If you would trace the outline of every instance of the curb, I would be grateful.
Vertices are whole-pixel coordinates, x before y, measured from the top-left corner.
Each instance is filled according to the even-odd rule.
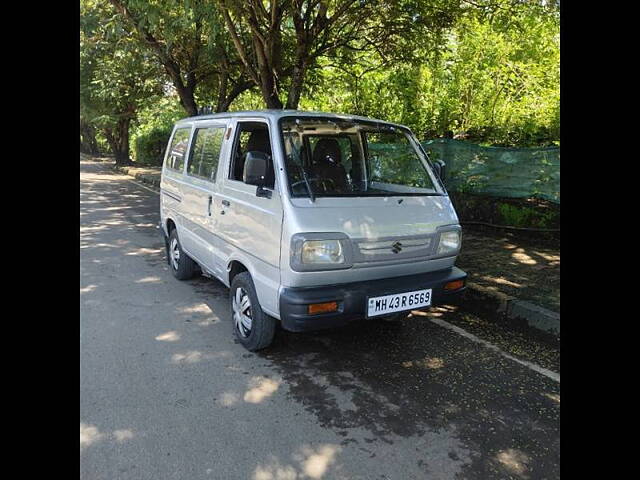
[[[560,314],[551,310],[500,292],[497,292],[486,287],[472,282],[468,282],[465,294],[466,300],[483,310],[490,310],[501,315],[506,319],[524,321],[531,327],[535,328],[544,332],[556,335],[560,335]]]
[[[130,169],[129,167],[121,166],[115,166],[114,164],[113,169],[115,170],[128,175],[142,182],[150,185],[158,189],[159,189],[160,185],[160,179],[154,177],[147,174],[139,173],[129,173]]]

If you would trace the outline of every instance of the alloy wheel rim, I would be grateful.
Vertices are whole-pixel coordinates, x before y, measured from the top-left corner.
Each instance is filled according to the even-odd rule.
[[[239,287],[235,291],[232,300],[233,317],[236,329],[243,338],[246,338],[250,335],[252,326],[252,311],[250,298],[245,290]]]
[[[180,251],[177,239],[175,238],[171,240],[170,251],[170,256],[172,267],[176,270],[178,270],[179,266],[180,256]]]

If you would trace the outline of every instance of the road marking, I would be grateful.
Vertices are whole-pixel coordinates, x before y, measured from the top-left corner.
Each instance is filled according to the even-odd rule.
[[[504,357],[522,365],[555,381],[560,383],[560,374],[539,366],[531,362],[519,359],[505,352],[498,347],[470,333],[459,327],[437,318],[429,318],[430,321],[442,327],[455,332],[462,336],[482,345],[498,353]]]

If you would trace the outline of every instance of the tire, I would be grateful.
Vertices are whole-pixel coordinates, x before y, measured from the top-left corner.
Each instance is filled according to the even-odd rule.
[[[234,277],[230,289],[230,300],[232,315],[232,321],[234,333],[239,342],[248,350],[253,352],[266,348],[273,342],[277,321],[262,311],[259,303],[254,284],[249,272],[242,272]]]
[[[177,229],[174,228],[171,232],[169,238],[168,257],[170,268],[175,278],[179,280],[187,280],[193,278],[197,270],[197,265],[182,249],[177,233]]]

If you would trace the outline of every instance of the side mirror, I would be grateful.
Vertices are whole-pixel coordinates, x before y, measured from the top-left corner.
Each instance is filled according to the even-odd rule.
[[[444,183],[445,180],[446,166],[445,162],[441,160],[435,160],[433,163],[435,173],[436,173],[440,180]]]
[[[244,183],[251,185],[255,185],[262,188],[266,183],[266,178],[268,163],[268,157],[265,153],[257,151],[251,151],[247,152],[244,165],[243,178]]]

